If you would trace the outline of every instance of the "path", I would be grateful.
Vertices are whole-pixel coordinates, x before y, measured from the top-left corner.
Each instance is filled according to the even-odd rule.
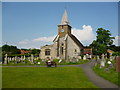
[[[97,75],[96,74],[91,68],[94,66],[95,62],[95,60],[90,60],[92,61],[86,64],[76,65],[57,65],[57,67],[60,67],[71,66],[69,67],[73,66],[77,67],[81,67],[86,75],[90,80],[92,82],[97,86],[100,88],[114,88],[114,90],[115,90],[115,88],[118,90],[118,86],[112,83],[107,80],[106,80],[101,77]],[[47,67],[45,66],[31,65],[28,65],[24,66],[2,66],[5,67]]]
[[[90,80],[91,81],[97,86],[100,88],[116,88],[118,90],[118,86],[112,83],[107,80],[106,80],[101,77],[97,75],[96,74],[92,69],[93,65],[94,67],[95,61],[96,60],[92,60],[92,61],[86,64],[80,65],[81,69],[82,68],[86,75]]]

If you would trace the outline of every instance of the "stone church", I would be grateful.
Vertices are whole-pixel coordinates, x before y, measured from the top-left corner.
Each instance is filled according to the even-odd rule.
[[[65,59],[65,60],[74,58],[78,58],[80,54],[81,55],[83,52],[84,46],[82,44],[72,33],[71,35],[71,28],[72,28],[69,22],[66,10],[65,10],[60,24],[58,26],[58,35],[54,38],[53,43],[52,45],[46,45],[41,47],[40,58],[43,59],[49,58],[52,59]]]

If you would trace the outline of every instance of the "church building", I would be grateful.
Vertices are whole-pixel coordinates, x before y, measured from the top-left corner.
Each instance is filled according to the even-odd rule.
[[[83,53],[84,47],[80,41],[72,34],[71,33],[71,28],[72,28],[69,22],[66,10],[65,10],[60,24],[58,26],[58,33],[56,37],[54,38],[53,43],[52,45],[48,45],[42,46],[40,50],[41,50],[40,54],[40,58],[43,59],[49,58],[52,59],[63,59],[67,60],[68,59],[77,58]]]

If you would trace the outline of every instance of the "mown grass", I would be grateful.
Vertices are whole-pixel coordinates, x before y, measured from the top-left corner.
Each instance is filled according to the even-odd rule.
[[[55,68],[39,67],[3,67],[2,74],[3,74],[2,77],[3,80],[2,83],[3,88],[97,88],[92,82],[91,83],[87,77],[86,77],[81,68],[77,67],[59,67]]]
[[[111,81],[111,82],[116,84],[120,86],[120,80],[119,82],[118,78],[119,80],[118,75],[120,75],[120,73],[116,72],[116,71],[115,67],[111,68],[109,71],[105,71],[105,68],[100,68],[100,65],[96,65],[98,66],[93,67],[93,69],[95,72],[95,73],[104,78],[107,80]]]

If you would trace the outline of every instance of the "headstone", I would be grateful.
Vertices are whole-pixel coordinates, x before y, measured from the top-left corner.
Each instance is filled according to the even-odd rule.
[[[100,68],[105,67],[105,61],[103,59],[100,63]]]
[[[12,61],[12,58],[10,56],[9,61]]]
[[[97,58],[98,61],[100,59],[98,55]]]
[[[90,59],[92,58],[92,55],[89,55]]]
[[[82,59],[80,55],[78,58],[81,59]]]
[[[22,61],[23,60],[23,56],[21,56],[20,60]]]
[[[79,60],[77,57],[76,61],[78,62]]]
[[[10,60],[10,57],[8,57],[7,60],[8,64]]]
[[[40,62],[37,63],[40,64]]]
[[[24,61],[26,58],[24,54],[23,59]]]
[[[108,61],[107,64],[110,64],[108,65],[112,64],[111,61]]]
[[[86,60],[87,59],[85,54],[83,57],[83,60]]]
[[[17,56],[15,56],[15,61],[17,61]]]
[[[37,60],[39,60],[39,57],[37,57]]]
[[[71,62],[74,60],[70,59],[70,63]]]
[[[90,58],[89,57],[89,54],[86,54],[86,59]]]
[[[104,60],[105,59],[105,55],[103,53],[102,55],[102,60]]]
[[[30,58],[31,57],[28,57],[28,61],[31,61]]]
[[[31,56],[31,64],[34,64],[34,57],[32,53]]]
[[[12,57],[12,61],[16,60],[15,59],[15,57]]]
[[[60,64],[62,61],[62,59],[60,59],[59,62]]]
[[[6,53],[5,55],[4,64],[8,64],[8,58]]]
[[[113,56],[110,56],[110,61],[114,60],[113,59]]]

